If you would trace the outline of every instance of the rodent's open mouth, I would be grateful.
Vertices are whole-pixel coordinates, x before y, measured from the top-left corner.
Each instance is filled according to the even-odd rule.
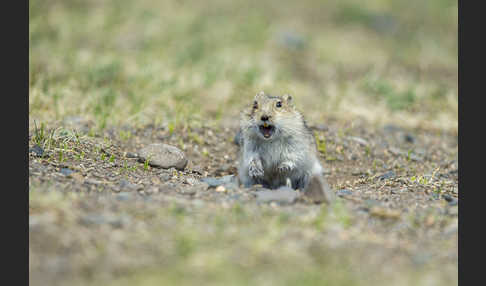
[[[259,126],[259,129],[262,134],[265,138],[270,138],[274,132],[275,129],[273,125],[271,125],[264,123],[264,124]]]

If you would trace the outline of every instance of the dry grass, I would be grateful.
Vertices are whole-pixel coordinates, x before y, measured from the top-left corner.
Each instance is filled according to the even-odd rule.
[[[275,93],[289,92],[294,94],[312,122],[323,122],[332,117],[347,120],[361,116],[377,123],[393,122],[412,127],[419,126],[457,131],[457,3],[453,1],[412,1],[405,4],[400,1],[326,1],[305,1],[297,3],[290,1],[212,1],[201,3],[170,1],[30,1],[29,118],[41,121],[60,120],[70,115],[79,115],[96,121],[98,127],[122,124],[162,124],[230,120],[256,92],[263,89]]]

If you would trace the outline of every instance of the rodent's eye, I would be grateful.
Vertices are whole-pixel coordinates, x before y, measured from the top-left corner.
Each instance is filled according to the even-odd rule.
[[[253,105],[253,109],[257,109],[258,107],[258,102],[256,101],[254,101]]]
[[[276,104],[277,109],[278,108],[282,107],[282,105],[281,101],[278,101]]]

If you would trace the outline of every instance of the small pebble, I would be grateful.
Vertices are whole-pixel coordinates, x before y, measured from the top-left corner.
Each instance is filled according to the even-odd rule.
[[[38,157],[45,157],[44,151],[40,146],[36,144],[35,146],[29,149],[30,154],[31,153],[33,153]]]
[[[127,152],[126,154],[126,158],[138,158],[138,154],[130,152]]]
[[[352,195],[352,192],[351,191],[346,189],[341,189],[343,190],[338,190],[336,194],[341,197],[346,196]]]
[[[383,174],[378,177],[379,180],[383,180],[390,179],[396,177],[396,175],[394,171],[389,171]]]
[[[449,195],[445,194],[442,197],[447,201],[450,206],[456,206],[458,204],[458,200],[455,198]]]
[[[215,191],[218,192],[226,192],[226,188],[222,185],[221,185],[217,187],[216,187]]]
[[[61,173],[67,176],[72,175],[70,174],[74,173],[74,171],[69,169],[70,168],[62,168],[60,171]]]
[[[354,136],[348,138],[351,139],[353,141],[357,142],[359,145],[364,146],[368,146],[369,144],[365,139],[358,137],[352,137]]]
[[[148,194],[155,194],[159,192],[159,188],[155,186],[152,186],[150,187],[144,191]]]
[[[404,136],[404,140],[405,142],[413,144],[415,141],[414,135],[413,137],[411,134],[407,133]]]
[[[139,186],[130,182],[125,179],[121,179],[118,184],[119,186],[121,191],[134,191],[140,188],[139,187]]]
[[[183,181],[187,184],[192,186],[193,185],[199,182],[198,181],[198,180],[192,177],[189,177],[187,178]]]

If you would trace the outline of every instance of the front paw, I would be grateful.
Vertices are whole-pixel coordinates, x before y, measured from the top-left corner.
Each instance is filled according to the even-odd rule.
[[[249,176],[254,178],[263,177],[264,173],[261,161],[257,160],[252,160],[249,165]]]
[[[294,169],[295,165],[294,163],[290,162],[282,162],[278,167],[278,171],[282,173],[287,173]]]

